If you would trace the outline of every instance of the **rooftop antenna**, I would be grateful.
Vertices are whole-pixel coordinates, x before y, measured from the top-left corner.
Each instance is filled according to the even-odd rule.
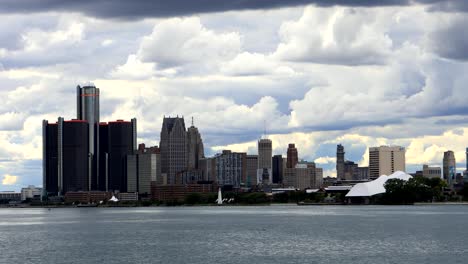
[[[266,123],[266,120],[264,120],[264,134],[265,140],[267,137]]]
[[[194,125],[194,119],[192,115],[192,128]]]

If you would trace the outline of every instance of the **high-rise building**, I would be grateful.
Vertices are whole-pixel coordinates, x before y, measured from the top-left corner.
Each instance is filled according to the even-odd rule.
[[[322,187],[323,183],[323,168],[315,168],[315,183],[314,183],[316,188],[318,188]]]
[[[187,170],[187,144],[187,136],[184,119],[177,117],[164,117],[160,136],[161,168],[163,177],[167,178],[167,184],[175,184],[176,180],[176,174],[185,170]]]
[[[369,178],[369,168],[367,167],[357,167],[354,172],[354,175],[353,180],[368,180]]]
[[[274,155],[273,158],[272,164],[273,166],[272,170],[273,178],[273,182],[274,184],[278,184],[282,183],[283,175],[283,169],[284,171],[283,163],[283,159],[282,155]],[[297,151],[296,154],[297,156]]]
[[[405,154],[405,148],[398,146],[381,146],[379,147],[373,147],[369,148],[369,176],[371,180],[376,179],[382,175],[390,175],[397,171],[406,171]]]
[[[93,84],[88,84],[81,87],[77,85],[77,119],[88,122],[89,126],[88,125],[89,152],[92,162],[88,181],[91,183],[91,190],[96,190],[100,184],[99,181],[100,164],[99,160],[100,156],[99,151],[99,133],[100,111],[100,89],[95,87]]]
[[[91,183],[88,176],[91,174],[91,168],[92,160],[89,154],[88,133],[88,122],[81,120],[75,120],[65,121],[61,116],[56,124],[49,124],[47,120],[43,120],[43,191],[46,196],[51,195],[62,195],[69,191],[87,191],[91,190]]]
[[[354,176],[356,171],[359,165],[352,161],[345,161],[344,164],[344,176],[341,178],[339,179],[344,180],[354,180]]]
[[[272,182],[272,141],[269,139],[260,139],[258,142],[258,156],[257,179],[257,183],[260,184],[271,184]]]
[[[215,157],[216,161],[216,172],[218,185],[223,186],[229,186],[233,188],[240,188],[241,184],[241,179],[245,177],[246,171],[246,153],[240,153],[232,152],[229,150],[225,150],[220,154]]]
[[[136,118],[129,122],[121,121],[100,124],[99,103],[100,90],[91,84],[81,87],[77,85],[77,119],[66,121],[61,117],[56,124],[49,124],[47,120],[43,120],[43,195],[63,195],[67,192],[76,192],[101,190],[126,191],[127,187],[126,176],[126,155],[133,153],[136,149]]]
[[[337,146],[336,159],[336,163],[337,179],[342,180],[346,179],[345,178],[345,174],[344,176],[345,170],[345,154],[344,147],[340,144],[338,145]]]
[[[454,182],[456,174],[456,161],[455,157],[454,152],[449,150],[449,151],[444,152],[443,163],[443,177],[444,179],[448,184],[450,187]]]
[[[193,123],[193,117],[192,119],[192,125],[188,128],[187,133],[187,151],[188,159],[187,157],[188,166],[187,170],[198,170],[199,168],[199,160],[203,158],[204,158],[204,148],[202,139],[200,134],[198,130],[199,129],[195,127]]]
[[[294,168],[298,162],[298,151],[294,143],[293,145],[292,143],[288,145],[287,154],[287,162],[286,167],[289,168]]]

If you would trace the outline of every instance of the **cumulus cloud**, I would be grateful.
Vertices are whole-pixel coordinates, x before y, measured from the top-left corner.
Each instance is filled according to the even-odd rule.
[[[303,16],[297,21],[292,21],[284,23],[280,30],[281,41],[274,55],[284,60],[321,63],[326,64],[358,65],[377,64],[383,64],[390,53],[392,46],[392,41],[386,33],[385,25],[380,14],[374,10],[342,8],[324,8],[307,7],[304,12]]]
[[[466,16],[454,15],[452,18],[442,22],[435,31],[431,33],[429,43],[430,47],[434,52],[442,57],[455,60],[466,61],[468,60],[468,17]]]
[[[153,62],[157,64],[159,68],[173,68],[193,63],[201,65],[215,63],[221,60],[226,60],[234,58],[241,51],[241,41],[240,36],[237,32],[216,33],[204,27],[201,23],[199,18],[194,17],[188,18],[176,18],[165,20],[155,26],[152,33],[148,36],[144,37],[137,55],[144,62]]]
[[[6,174],[6,176],[5,174],[2,180],[2,184],[5,185],[14,185],[17,181],[18,177],[16,176]]]

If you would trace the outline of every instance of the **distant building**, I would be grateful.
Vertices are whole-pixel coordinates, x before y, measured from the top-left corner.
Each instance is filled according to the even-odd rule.
[[[287,160],[286,167],[289,168],[295,168],[295,167],[299,160],[298,159],[298,151],[294,143],[293,145],[292,143],[288,145],[287,154]]]
[[[352,161],[345,161],[344,166],[344,174],[343,178],[339,178],[342,180],[352,180],[354,179],[355,171],[357,170],[358,166],[358,164],[357,164]]]
[[[36,187],[34,185],[30,185],[26,188],[22,188],[21,191],[21,200],[23,201],[28,199],[32,199],[39,196],[39,198],[42,194],[42,188]]]
[[[160,176],[161,178],[160,152],[158,147],[146,148],[142,143],[137,152],[133,154],[127,156],[127,192],[134,192],[138,193],[142,196],[150,197],[151,189],[151,182],[156,182],[161,181]]]
[[[315,189],[321,187],[323,180],[323,175],[321,179],[320,176],[322,175],[317,175],[315,166],[311,165],[303,164],[297,164],[295,168],[285,168],[284,171],[283,185],[286,187],[293,187],[298,189],[303,190],[307,188],[311,188]]]
[[[354,175],[353,179],[356,180],[368,180],[369,178],[369,167],[357,167],[356,169],[355,167]]]
[[[371,180],[376,179],[382,175],[390,175],[398,171],[406,171],[405,154],[405,148],[397,146],[381,146],[379,147],[373,147],[369,148],[369,176]]]
[[[344,147],[340,144],[338,145],[337,146],[336,159],[336,163],[337,179],[343,180],[344,178],[345,180],[345,154]]]
[[[100,126],[102,130],[107,132],[105,135],[101,134],[102,136],[101,140],[105,139],[107,143],[103,151],[107,154],[104,159],[104,167],[107,167],[107,191],[120,192],[127,192],[127,186],[128,182],[127,175],[127,156],[132,154],[137,150],[136,141],[136,119],[132,119],[131,121],[118,120],[107,124],[101,124]]]
[[[57,123],[50,123],[46,120],[43,121],[43,182],[44,194],[53,196],[58,195],[62,195],[69,191],[88,191],[92,188],[89,175],[92,174],[92,158],[89,154],[88,122],[81,120],[75,120],[65,121],[59,116]]]
[[[427,165],[423,165],[423,177],[428,178],[441,178],[442,171],[440,167],[431,167]]]
[[[257,180],[258,160],[258,155],[246,155],[246,176],[243,182],[245,183],[245,187],[250,188],[257,185]]]
[[[206,181],[210,181],[217,182],[216,167],[216,159],[213,157],[209,157],[211,158],[202,158],[199,162],[200,170],[202,171],[203,175],[203,179]]]
[[[216,170],[217,182],[219,186],[232,186],[232,188],[241,188],[241,179],[245,177],[246,171],[246,153],[240,153],[232,152],[229,150],[223,150],[222,154],[215,155],[216,165]]]
[[[272,164],[273,166],[272,170],[273,178],[273,182],[274,184],[278,184],[282,183],[284,167],[283,166],[283,159],[282,155],[277,155],[273,156]]]
[[[19,193],[11,191],[0,191],[0,204],[3,203],[7,203],[11,201],[17,202],[21,201],[21,197],[22,197],[21,193]]]
[[[208,183],[204,183],[202,184],[198,184],[176,185],[152,185],[151,189],[152,199],[163,202],[180,202],[184,201],[185,197],[189,194],[195,193],[204,194],[217,193],[218,189],[216,184]],[[215,203],[215,200],[212,200],[213,204]]]
[[[454,152],[449,150],[449,151],[444,152],[443,163],[443,178],[448,184],[450,186],[454,183],[456,175],[456,161],[455,157]]]
[[[187,160],[188,154],[187,134],[186,132],[184,118],[175,117],[164,117],[160,137],[161,163],[162,174],[166,175],[168,184],[174,184],[175,180],[176,174],[187,169],[188,162]]]
[[[200,134],[198,130],[199,129],[195,127],[193,123],[193,117],[192,119],[192,125],[188,128],[187,133],[187,154],[188,170],[198,170],[199,168],[199,160],[204,158],[204,147],[202,139]]]
[[[319,187],[323,186],[323,168],[316,168],[315,171],[315,176],[316,180],[315,185],[317,188],[321,188]]]
[[[260,139],[258,142],[258,156],[257,179],[257,184],[272,184],[272,141],[269,139]]]

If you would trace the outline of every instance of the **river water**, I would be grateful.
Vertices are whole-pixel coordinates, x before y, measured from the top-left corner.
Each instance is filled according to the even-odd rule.
[[[0,209],[0,263],[238,263],[399,263],[468,263],[468,206],[447,205],[443,206],[277,206],[247,207],[194,207],[108,208]]]

